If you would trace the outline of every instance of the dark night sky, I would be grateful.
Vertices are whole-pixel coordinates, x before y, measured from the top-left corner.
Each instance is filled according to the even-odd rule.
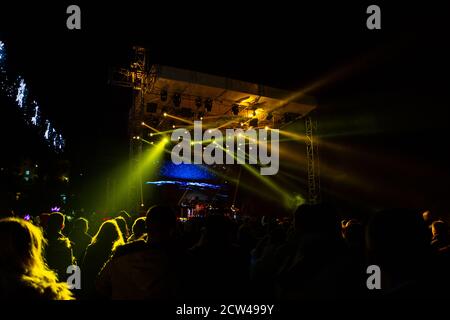
[[[448,33],[444,7],[404,4],[380,4],[382,11],[382,30],[368,31],[365,26],[367,3],[349,4],[341,1],[335,4],[319,3],[308,5],[302,3],[264,4],[260,1],[245,5],[226,1],[221,4],[175,4],[144,7],[139,3],[123,5],[115,4],[94,5],[82,2],[82,31],[67,31],[65,25],[67,3],[28,7],[21,5],[0,10],[0,36],[8,45],[8,64],[23,75],[46,112],[64,132],[68,141],[68,157],[82,170],[95,172],[112,164],[118,157],[126,155],[127,95],[107,86],[107,71],[110,66],[126,64],[131,46],[137,44],[149,48],[151,62],[201,71],[293,90],[301,89],[340,67],[351,64],[357,65],[351,72],[312,92],[318,98],[324,122],[340,116],[347,119],[361,115],[369,117],[378,134],[374,136],[359,135],[339,140],[364,152],[368,150],[381,154],[395,154],[417,163],[428,162],[427,166],[439,168],[439,175],[421,180],[417,184],[437,184],[436,190],[447,190],[448,167],[447,142],[449,52],[446,44]],[[361,172],[374,171],[373,167],[359,163],[354,169]],[[405,175],[389,175],[393,181],[405,180]],[[332,130],[345,131],[346,124],[342,123]],[[345,164],[345,158],[335,161]]]

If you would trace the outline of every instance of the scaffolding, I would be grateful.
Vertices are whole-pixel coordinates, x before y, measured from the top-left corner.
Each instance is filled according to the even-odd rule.
[[[316,138],[317,130],[317,121],[313,120],[311,116],[305,117],[306,140],[307,162],[307,172],[308,194],[308,204],[316,204],[320,202],[320,168],[319,164],[318,143],[318,139]]]
[[[132,106],[129,112],[129,147],[129,167],[130,173],[135,171],[138,165],[138,160],[141,156],[143,147],[143,143],[141,139],[133,139],[137,136],[143,137],[142,127],[140,124],[144,116],[144,109],[145,95],[154,85],[156,77],[156,73],[154,67],[149,71],[149,65],[147,62],[147,52],[145,48],[135,46],[133,49],[133,59],[129,68],[123,68],[115,69],[110,76],[110,84],[121,87],[132,88]],[[134,175],[130,174],[128,193],[128,207],[135,209],[144,206],[143,190],[142,181],[142,176],[138,177],[138,182],[131,180]],[[140,132],[136,132],[136,128],[140,128]]]

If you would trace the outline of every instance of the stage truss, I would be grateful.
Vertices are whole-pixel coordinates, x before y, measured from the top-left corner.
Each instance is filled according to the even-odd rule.
[[[147,121],[162,130],[170,129],[173,124],[162,117],[164,112],[180,112],[182,108],[175,108],[167,102],[151,114],[146,111],[146,102],[153,101],[160,101],[160,90],[166,90],[169,97],[179,92],[182,97],[183,104],[193,110],[191,116],[193,120],[200,119],[211,127],[215,127],[218,119],[226,123],[229,129],[240,125],[244,130],[248,126],[253,114],[253,119],[258,118],[258,124],[260,128],[269,125],[272,129],[292,120],[285,117],[293,115],[295,119],[304,118],[306,131],[307,181],[308,194],[307,203],[314,204],[320,202],[320,174],[318,148],[318,142],[316,138],[317,123],[309,114],[317,105],[312,97],[302,96],[302,101],[284,101],[279,96],[283,95],[288,96],[288,92],[281,90],[230,79],[225,79],[221,82],[222,78],[173,68],[148,64],[146,49],[141,47],[133,47],[134,58],[129,68],[114,69],[110,76],[110,85],[133,88],[132,106],[129,113],[130,163],[130,173],[138,166],[137,161],[142,152],[143,145],[142,141],[136,142],[132,137],[145,135],[141,122]],[[143,186],[143,181],[139,181],[139,186],[129,183],[129,204],[135,204],[144,205]],[[211,97],[214,104],[214,112],[201,112],[196,99],[201,97],[204,102],[207,96]],[[233,105],[237,107],[239,117],[232,113]],[[175,79],[173,75],[180,71],[179,79]],[[273,104],[276,108],[270,109]]]

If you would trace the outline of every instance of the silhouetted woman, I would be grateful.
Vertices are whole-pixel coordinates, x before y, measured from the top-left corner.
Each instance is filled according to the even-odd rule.
[[[95,283],[96,277],[117,247],[124,244],[123,236],[115,220],[108,220],[103,223],[87,248],[83,261],[81,269],[82,273],[82,292],[81,296],[85,299],[92,299],[96,297],[95,290]]]
[[[47,244],[45,252],[45,258],[49,267],[56,272],[60,281],[65,281],[68,276],[66,272],[68,266],[74,264],[74,260],[73,256],[72,247],[69,239],[63,235],[62,231],[65,226],[65,218],[63,214],[58,212],[53,212],[48,216],[46,229],[45,230],[45,236],[47,240]]]
[[[43,246],[45,242],[41,229],[24,220],[15,218],[0,219],[0,299],[20,300],[24,301],[35,300],[72,300],[72,294],[68,288],[66,283],[58,283],[56,274],[45,264],[43,257]]]

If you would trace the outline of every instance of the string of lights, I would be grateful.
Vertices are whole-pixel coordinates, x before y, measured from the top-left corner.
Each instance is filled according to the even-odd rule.
[[[36,128],[39,133],[50,147],[55,151],[59,153],[64,151],[65,144],[65,140],[60,132],[55,129],[49,119],[44,118],[41,113],[40,107],[37,101],[29,94],[29,90],[25,80],[22,76],[12,77],[16,80],[9,80],[10,78],[6,70],[6,56],[5,43],[0,40],[0,91],[15,103],[19,110],[20,110],[26,124]]]

